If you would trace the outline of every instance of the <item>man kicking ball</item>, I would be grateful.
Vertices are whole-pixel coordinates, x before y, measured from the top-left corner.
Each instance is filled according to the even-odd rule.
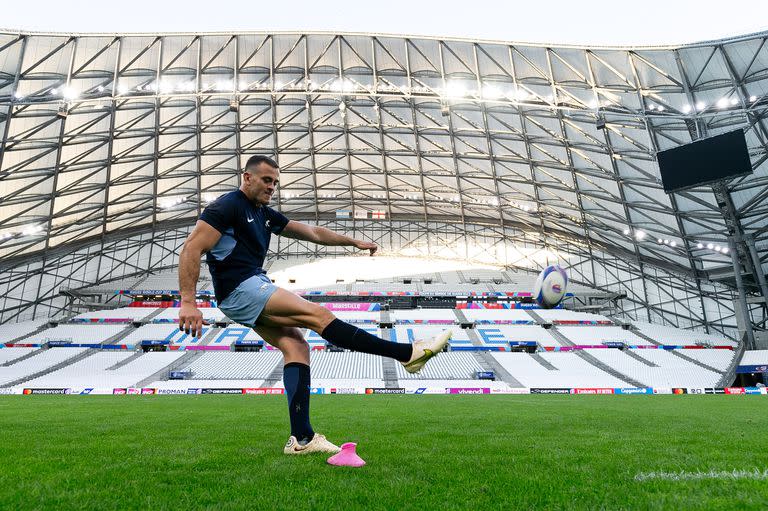
[[[401,362],[407,372],[417,373],[428,360],[444,349],[451,336],[450,329],[432,339],[406,344],[386,341],[338,319],[327,309],[274,285],[266,275],[263,265],[272,234],[330,246],[352,246],[375,253],[377,244],[343,236],[325,228],[288,220],[283,214],[267,206],[279,182],[278,166],[271,158],[253,155],[247,162],[239,189],[221,196],[204,210],[184,245],[179,258],[179,280],[181,296],[178,328],[188,334],[199,335],[203,324],[202,312],[196,307],[195,298],[201,257],[205,252],[220,310],[232,320],[252,328],[267,342],[279,349],[284,357],[283,378],[289,405],[291,435],[284,449],[285,454],[303,454],[316,452],[337,453],[341,449],[313,430],[309,418],[310,381],[309,347],[298,328],[309,328],[334,345],[351,350],[393,358]]]

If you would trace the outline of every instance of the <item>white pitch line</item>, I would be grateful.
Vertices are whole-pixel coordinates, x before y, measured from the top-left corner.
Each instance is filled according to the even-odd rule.
[[[715,479],[730,480],[743,479],[768,480],[768,469],[734,470],[730,471],[720,471],[712,470],[704,472],[700,471],[692,472],[683,471],[677,472],[641,472],[634,477],[635,481],[658,480],[681,481],[696,480]]]

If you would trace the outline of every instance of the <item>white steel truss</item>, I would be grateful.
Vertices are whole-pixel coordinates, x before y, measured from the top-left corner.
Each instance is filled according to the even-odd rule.
[[[0,33],[0,286],[7,291],[2,321],[61,304],[56,292],[62,284],[72,287],[173,264],[185,229],[191,226],[208,200],[236,186],[243,161],[253,154],[273,155],[281,166],[281,183],[275,206],[294,219],[335,225],[368,237],[395,237],[400,247],[433,236],[432,245],[456,236],[475,241],[493,236],[496,244],[535,243],[570,253],[579,281],[602,288],[629,282],[628,302],[675,323],[724,329],[733,327],[734,273],[727,247],[729,235],[753,242],[759,264],[755,264],[745,243],[736,244],[755,327],[765,328],[766,307],[758,298],[758,273],[768,271],[768,162],[766,118],[768,83],[768,33],[679,47],[617,48],[562,47],[354,34],[280,33],[119,35]],[[706,187],[669,195],[662,192],[655,152],[739,127],[745,130],[755,174],[730,182],[731,216],[723,215],[722,199]],[[289,241],[283,250],[295,253],[322,250]],[[338,211],[350,211],[349,220],[337,219]],[[130,264],[130,247],[142,256]],[[354,220],[354,211],[366,214],[366,221]],[[467,242],[462,257],[472,256]]]

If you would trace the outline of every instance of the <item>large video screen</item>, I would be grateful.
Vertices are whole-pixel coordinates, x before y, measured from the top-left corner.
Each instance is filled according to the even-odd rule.
[[[665,192],[669,193],[751,173],[752,169],[744,133],[742,129],[737,130],[698,141],[675,148],[658,152],[657,157],[663,185]]]

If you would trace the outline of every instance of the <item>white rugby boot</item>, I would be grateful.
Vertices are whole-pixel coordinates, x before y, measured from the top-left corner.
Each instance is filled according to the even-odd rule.
[[[401,362],[407,372],[412,373],[416,373],[420,371],[429,359],[435,356],[445,348],[452,336],[452,330],[446,330],[431,339],[416,341],[413,344],[413,353],[411,359],[407,362]]]
[[[341,448],[328,441],[324,435],[315,433],[314,437],[306,445],[301,445],[294,436],[290,436],[290,437],[284,448],[284,454],[292,455],[296,455],[316,453],[326,453],[335,454],[341,451]]]

